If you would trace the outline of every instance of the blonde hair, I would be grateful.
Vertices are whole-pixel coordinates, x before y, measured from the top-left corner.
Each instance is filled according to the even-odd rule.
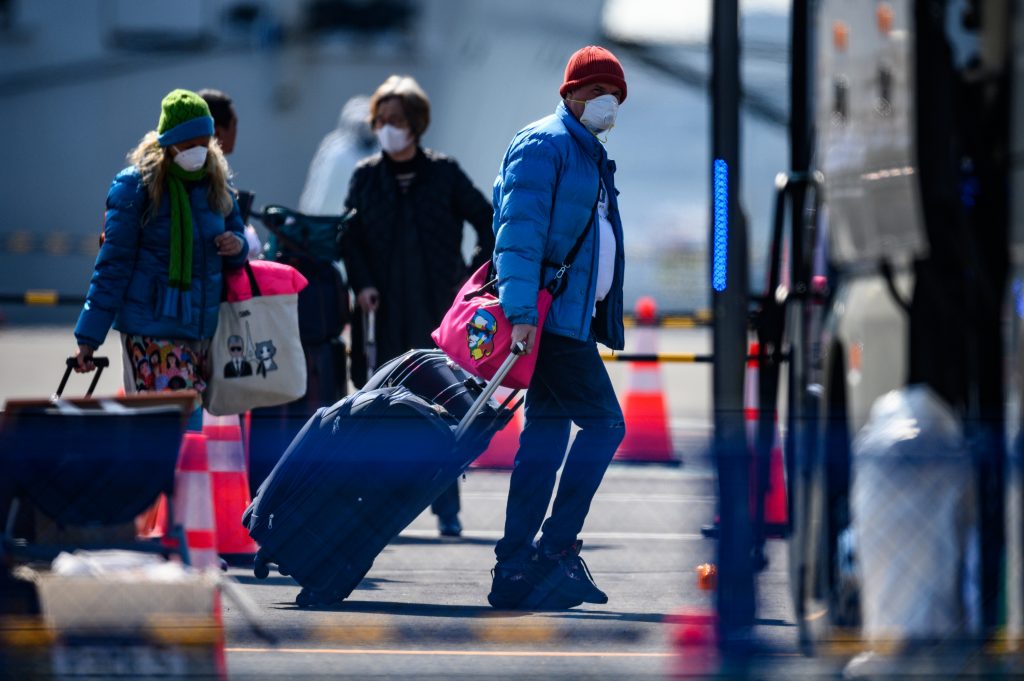
[[[158,142],[159,134],[155,131],[149,131],[140,142],[127,156],[127,161],[138,169],[150,200],[150,204],[143,219],[144,224],[158,209],[165,188],[166,176],[169,164],[173,162],[170,154]],[[223,216],[227,216],[233,208],[234,195],[228,183],[230,171],[225,158],[215,138],[211,138],[205,167],[208,184],[208,201],[211,208]]]

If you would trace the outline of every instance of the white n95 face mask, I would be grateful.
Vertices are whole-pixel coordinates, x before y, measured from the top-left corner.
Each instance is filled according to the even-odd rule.
[[[376,131],[376,134],[381,147],[384,151],[390,154],[396,153],[404,149],[410,144],[411,137],[408,129],[400,128],[388,124],[383,126]]]
[[[613,94],[605,94],[586,101],[583,113],[580,117],[580,122],[595,135],[609,131],[615,124],[619,102]]]
[[[207,146],[197,146],[178,152],[173,159],[175,163],[185,170],[191,172],[198,170],[204,166],[207,158],[208,150]]]

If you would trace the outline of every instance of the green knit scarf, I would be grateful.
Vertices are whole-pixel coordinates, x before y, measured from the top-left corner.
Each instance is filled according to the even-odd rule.
[[[173,162],[169,166],[168,184],[170,205],[170,242],[169,287],[165,300],[164,311],[165,316],[182,317],[190,317],[191,307],[190,295],[192,278],[193,223],[190,201],[185,182],[196,182],[207,176],[205,167],[195,171],[186,171]]]

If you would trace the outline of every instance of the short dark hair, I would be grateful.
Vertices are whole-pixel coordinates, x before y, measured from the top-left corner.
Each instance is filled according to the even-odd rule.
[[[385,101],[394,98],[399,100],[406,118],[409,122],[411,134],[418,140],[426,130],[430,121],[430,102],[425,92],[411,76],[392,75],[379,86],[372,96],[370,102],[370,125],[372,129],[380,104]]]
[[[221,91],[214,89],[201,89],[197,93],[207,104],[214,120],[215,126],[222,128],[228,128],[236,116],[231,97]]]

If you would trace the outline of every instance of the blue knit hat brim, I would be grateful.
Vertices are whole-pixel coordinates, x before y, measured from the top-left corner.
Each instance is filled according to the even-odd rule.
[[[158,137],[158,142],[161,147],[165,147],[198,137],[212,136],[214,133],[214,119],[210,116],[200,116],[184,122],[168,130]]]

